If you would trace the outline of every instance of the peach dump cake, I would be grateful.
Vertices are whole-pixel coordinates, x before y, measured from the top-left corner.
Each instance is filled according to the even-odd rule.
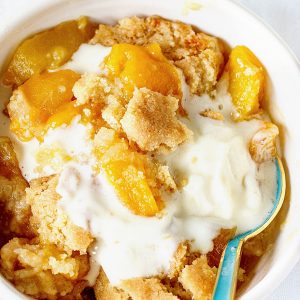
[[[221,254],[228,241],[237,234],[253,228],[265,219],[275,197],[275,166],[277,127],[271,121],[263,106],[266,72],[258,58],[246,46],[236,46],[230,52],[220,40],[196,30],[186,24],[152,16],[144,18],[133,17],[123,19],[113,26],[91,23],[86,17],[62,23],[51,29],[36,34],[22,42],[16,50],[3,76],[3,83],[13,89],[10,99],[2,99],[0,148],[1,274],[20,291],[37,299],[130,299],[134,300],[211,299]],[[239,272],[240,285],[249,279],[253,265],[272,243],[274,229],[267,231],[245,244]]]

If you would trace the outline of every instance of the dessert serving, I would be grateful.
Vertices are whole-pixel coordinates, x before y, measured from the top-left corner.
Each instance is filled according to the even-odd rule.
[[[3,76],[3,83],[12,88],[11,98],[1,104],[0,153],[0,214],[1,234],[0,271],[20,292],[38,299],[211,299],[222,253],[228,241],[238,234],[256,227],[265,219],[273,204],[276,188],[276,170],[275,163],[278,129],[264,109],[266,70],[252,51],[244,45],[228,49],[221,40],[197,30],[190,25],[153,16],[140,18],[134,16],[120,20],[116,25],[95,24],[85,17],[63,23],[27,38],[16,49]],[[273,242],[276,228],[272,227],[245,244],[238,277],[240,285],[250,280],[256,261]]]

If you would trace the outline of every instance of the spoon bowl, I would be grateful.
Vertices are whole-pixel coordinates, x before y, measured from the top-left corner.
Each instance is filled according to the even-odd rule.
[[[238,269],[240,263],[242,246],[244,242],[262,232],[274,219],[280,210],[284,200],[286,186],[286,182],[284,169],[281,161],[279,157],[276,157],[275,163],[276,167],[276,191],[275,200],[271,209],[263,223],[253,229],[238,235],[233,239],[229,241],[222,255],[218,271],[218,274],[215,287],[213,296],[213,300],[230,300],[234,299],[235,295],[237,280]]]

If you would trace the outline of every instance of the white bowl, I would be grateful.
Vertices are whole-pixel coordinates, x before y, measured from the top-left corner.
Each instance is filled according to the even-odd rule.
[[[14,18],[0,33],[0,61],[3,66],[13,48],[23,39],[29,35],[56,24],[61,21],[76,18],[81,15],[88,15],[101,22],[113,23],[122,17],[136,15],[151,15],[156,14],[171,19],[177,19],[194,25],[205,32],[215,35],[223,39],[231,46],[242,44],[250,47],[263,63],[269,73],[268,94],[270,100],[268,105],[275,122],[280,125],[283,155],[285,159],[289,190],[286,201],[290,201],[290,208],[285,223],[281,226],[280,233],[273,251],[267,254],[260,260],[255,276],[240,297],[244,300],[249,299],[261,299],[269,295],[288,274],[300,257],[300,185],[298,181],[300,177],[300,135],[299,122],[300,116],[298,112],[300,92],[300,69],[296,59],[283,42],[270,29],[254,16],[238,5],[228,0],[200,0],[200,8],[196,10],[189,9],[192,0],[72,0],[56,1],[44,0],[32,7],[28,7],[23,11],[21,17]],[[28,299],[15,290],[12,285],[0,277],[1,299]]]

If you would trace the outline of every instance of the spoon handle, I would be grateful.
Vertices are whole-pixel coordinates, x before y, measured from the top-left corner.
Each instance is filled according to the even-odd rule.
[[[239,265],[241,256],[241,249],[243,241],[239,236],[229,242],[225,250],[224,250],[222,258],[219,267],[218,277],[213,296],[213,300],[230,300],[234,299],[236,287],[238,270]]]

